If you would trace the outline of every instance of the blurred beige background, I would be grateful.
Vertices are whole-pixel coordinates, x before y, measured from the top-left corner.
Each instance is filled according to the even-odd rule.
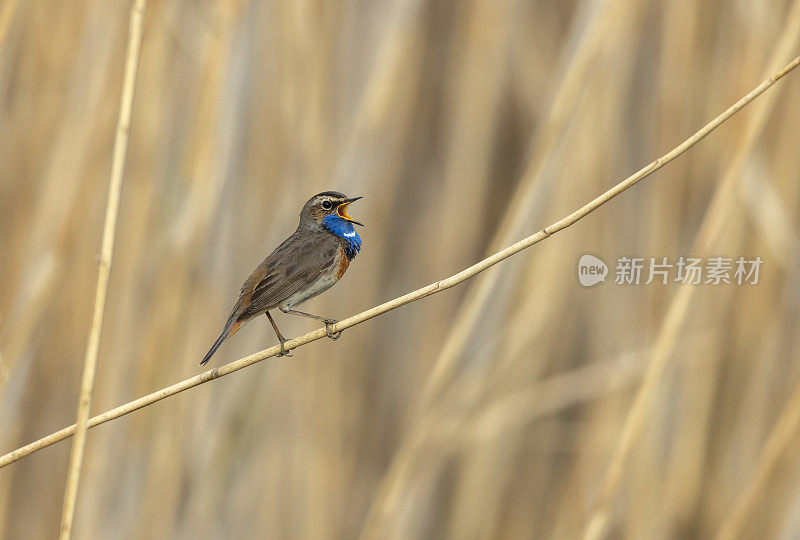
[[[758,286],[697,285],[675,338],[667,342],[669,361],[612,499],[608,536],[625,538],[707,538],[719,529],[750,488],[756,490],[740,534],[754,538],[796,538],[800,533],[800,439],[791,428],[759,484],[754,476],[766,442],[800,379],[800,244],[800,74],[793,74],[673,163],[574,226],[464,284],[348,330],[338,342],[323,340],[197,388],[90,431],[76,518],[75,538],[571,538],[580,536],[592,514],[600,485],[670,307],[685,284],[581,287],[575,271],[580,255],[591,252],[613,267],[618,257],[759,256],[764,260]],[[674,146],[766,78],[780,40],[793,40],[789,1],[601,0],[413,0],[221,1],[153,0],[147,6],[116,248],[92,412],[98,413],[199,372],[198,363],[218,333],[245,277],[296,226],[298,211],[310,195],[329,188],[364,197],[350,212],[366,224],[363,249],[340,284],[305,307],[341,319],[450,274],[562,217]],[[128,28],[129,2],[101,0],[82,2],[2,0],[0,15],[0,453],[73,423],[94,290]],[[57,533],[70,444],[67,440],[0,470],[0,538],[53,538]],[[241,330],[212,360],[218,365],[275,344],[266,318]],[[721,233],[700,254],[692,249],[703,219],[716,219]],[[279,326],[290,337],[317,328],[313,322],[277,314]],[[733,182],[715,211],[710,202],[728,174]],[[746,134],[760,121],[764,127],[750,143]]]

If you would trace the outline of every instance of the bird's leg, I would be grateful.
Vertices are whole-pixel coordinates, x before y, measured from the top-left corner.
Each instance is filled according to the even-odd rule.
[[[281,347],[281,351],[277,356],[286,356],[290,357],[292,356],[285,347],[284,344],[287,341],[281,333],[278,328],[276,324],[268,310],[265,313],[269,320],[279,340]]]
[[[330,329],[330,325],[337,323],[338,321],[334,319],[325,318],[320,316],[292,309],[280,307],[279,309],[286,314],[291,314],[303,316],[315,319],[321,321],[325,324],[326,334],[330,339],[335,340],[341,336],[343,330],[333,333]]]

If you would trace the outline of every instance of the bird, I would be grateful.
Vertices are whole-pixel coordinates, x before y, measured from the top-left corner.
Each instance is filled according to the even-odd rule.
[[[286,341],[269,311],[276,308],[284,313],[312,318],[325,323],[327,338],[338,339],[342,332],[332,333],[330,328],[337,320],[291,309],[295,306],[325,291],[339,281],[361,249],[362,241],[353,225],[365,226],[347,213],[348,205],[364,197],[349,197],[337,191],[325,191],[311,197],[302,208],[297,229],[261,262],[242,285],[238,299],[231,312],[221,333],[201,362],[204,366],[228,337],[239,331],[244,324],[262,313],[266,315],[281,345],[279,356],[291,356],[285,346]]]

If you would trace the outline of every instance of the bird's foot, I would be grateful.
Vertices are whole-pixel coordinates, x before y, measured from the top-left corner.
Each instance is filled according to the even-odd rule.
[[[323,319],[325,326],[326,330],[326,334],[330,339],[335,340],[341,337],[343,330],[333,333],[330,329],[330,325],[337,323],[338,321],[334,319]]]
[[[292,357],[293,355],[289,353],[289,350],[285,348],[285,342],[289,340],[283,338],[279,338],[281,348],[281,352],[276,356],[281,357],[285,356],[288,357]]]

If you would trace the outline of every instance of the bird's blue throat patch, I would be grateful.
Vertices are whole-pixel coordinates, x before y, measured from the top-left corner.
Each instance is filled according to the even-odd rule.
[[[355,230],[353,224],[343,219],[337,215],[331,214],[324,217],[322,222],[326,229],[345,240],[345,253],[349,260],[352,260],[359,252],[362,244],[362,240]]]

